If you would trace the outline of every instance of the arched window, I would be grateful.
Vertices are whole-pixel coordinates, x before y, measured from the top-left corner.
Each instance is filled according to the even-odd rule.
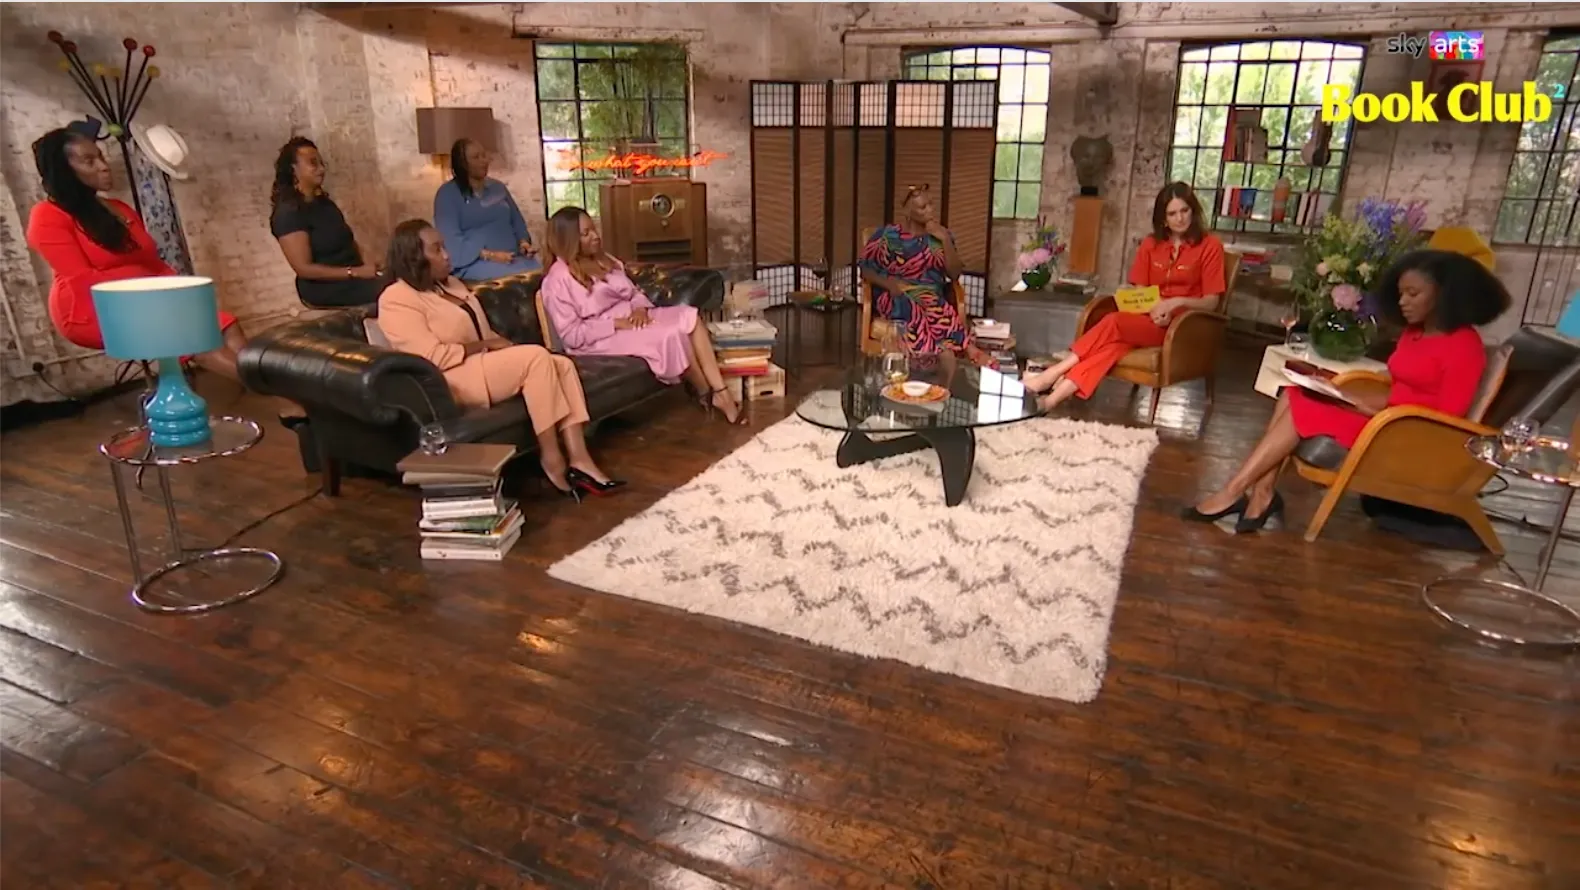
[[[1180,59],[1173,140],[1167,168],[1169,181],[1182,180],[1194,185],[1215,230],[1299,232],[1318,224],[1341,191],[1349,158],[1351,122],[1333,123],[1325,165],[1312,165],[1303,156],[1320,115],[1322,86],[1341,83],[1358,92],[1365,56],[1364,45],[1320,40],[1272,40],[1182,46]],[[1289,180],[1292,192],[1278,223],[1273,222],[1274,189],[1281,178]]]
[[[961,47],[907,51],[903,57],[904,77],[914,80],[996,80],[998,84],[998,110],[992,215],[996,218],[1037,219],[1039,209],[1050,78],[1050,59],[1047,51],[997,46],[989,47]]]
[[[1494,242],[1551,246],[1574,246],[1580,243],[1580,151],[1580,35],[1554,34],[1545,42],[1534,79],[1539,91],[1554,99],[1552,112],[1546,121],[1523,123],[1508,174],[1494,236]]]

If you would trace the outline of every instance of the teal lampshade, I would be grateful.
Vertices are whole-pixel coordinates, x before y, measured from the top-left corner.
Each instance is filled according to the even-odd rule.
[[[212,439],[206,403],[189,385],[181,368],[180,358],[210,352],[223,345],[223,334],[218,323],[216,293],[211,278],[190,276],[165,276],[119,280],[91,286],[91,290],[106,353],[116,359],[159,362],[158,390],[143,404],[143,414],[153,445],[164,448],[198,447]]]
[[[93,285],[91,289],[99,326],[107,354],[120,360],[152,360],[202,354],[218,348],[223,344],[223,335],[218,325],[217,300],[212,278],[191,276],[162,276],[127,279]]]
[[[1569,301],[1558,322],[1557,329],[1560,334],[1573,339],[1580,340],[1580,291],[1571,296]]]

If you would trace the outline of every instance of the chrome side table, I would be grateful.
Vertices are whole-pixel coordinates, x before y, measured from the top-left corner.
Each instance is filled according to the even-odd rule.
[[[1540,559],[1533,585],[1518,583],[1459,574],[1444,575],[1422,586],[1422,602],[1443,620],[1497,643],[1559,647],[1580,647],[1580,611],[1542,592],[1559,543],[1571,503],[1580,484],[1580,468],[1568,441],[1539,436],[1528,451],[1507,452],[1495,436],[1470,437],[1465,446],[1472,456],[1505,472],[1544,483],[1564,487],[1555,520]],[[1497,629],[1441,603],[1437,593],[1451,587],[1479,588],[1496,592],[1503,601],[1519,608],[1509,610],[1507,628]],[[1538,615],[1545,620],[1546,629],[1531,625]]]
[[[273,585],[282,575],[285,567],[280,557],[271,551],[246,547],[223,547],[216,549],[187,548],[183,544],[168,475],[169,468],[196,464],[245,453],[262,439],[263,429],[256,423],[243,417],[211,417],[212,439],[204,445],[180,448],[153,447],[146,428],[140,426],[120,431],[99,446],[100,453],[108,460],[135,580],[130,597],[136,605],[146,611],[163,614],[190,614],[206,612],[246,600]],[[219,599],[170,605],[150,600],[149,593],[154,584],[167,575],[207,562],[233,559],[267,564],[269,573],[261,582],[245,590]],[[123,474],[128,466],[140,472],[151,467],[156,474],[167,517],[172,559],[149,574],[144,574]]]

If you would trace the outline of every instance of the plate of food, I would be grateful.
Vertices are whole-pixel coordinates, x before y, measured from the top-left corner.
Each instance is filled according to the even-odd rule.
[[[901,383],[889,384],[881,393],[886,397],[898,402],[916,404],[925,404],[939,402],[948,398],[950,391],[940,386],[920,381],[908,381]]]

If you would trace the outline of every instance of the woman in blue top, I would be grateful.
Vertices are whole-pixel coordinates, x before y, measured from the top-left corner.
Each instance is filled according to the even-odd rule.
[[[488,177],[490,157],[487,149],[475,141],[464,138],[456,141],[451,150],[452,179],[441,186],[435,196],[434,222],[450,253],[454,274],[466,281],[483,281],[542,268],[523,216],[505,185]]]

